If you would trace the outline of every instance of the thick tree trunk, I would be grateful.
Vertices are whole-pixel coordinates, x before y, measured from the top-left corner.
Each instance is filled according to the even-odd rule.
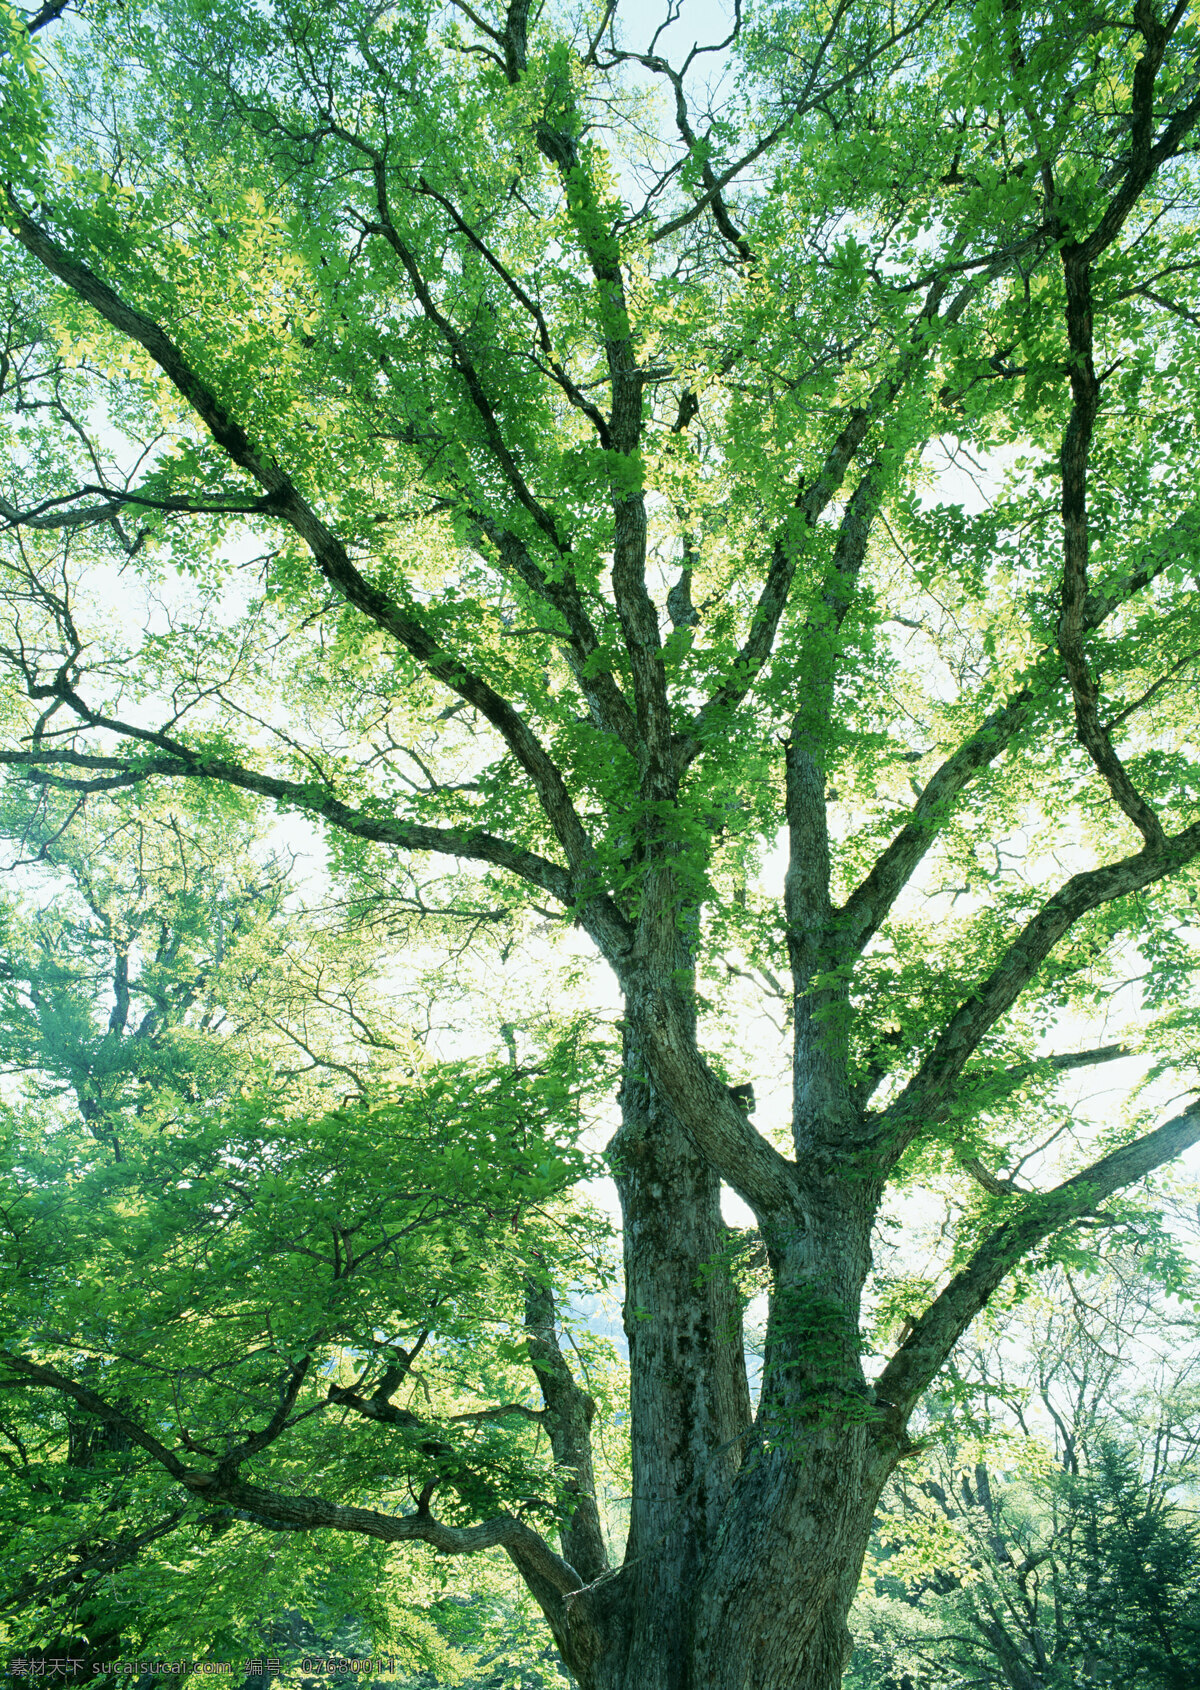
[[[627,1604],[622,1638],[603,1686],[639,1685],[641,1690],[683,1690],[687,1683],[691,1601],[741,1461],[752,1420],[742,1337],[741,1301],[729,1273],[728,1232],[720,1211],[720,1182],[642,1075],[638,1051],[628,1045],[622,1094],[622,1126],[609,1149],[623,1209],[625,1254],[625,1329],[628,1340],[631,1388],[632,1478],[631,1516],[623,1574]]]
[[[858,1334],[859,1300],[869,1261],[869,1228],[874,1196],[867,1182],[852,1179],[809,1190],[809,1226],[767,1241],[774,1276],[762,1389],[753,1442],[729,1497],[721,1525],[693,1598],[689,1690],[838,1690],[852,1644],[847,1624],[880,1491],[896,1452],[861,1371]]]
[[[871,1192],[857,1179],[814,1199],[813,1226],[768,1241],[775,1281],[760,1408],[752,1422],[743,1351],[740,1298],[726,1267],[728,1232],[721,1218],[719,1181],[642,1073],[636,1050],[628,1045],[622,1098],[623,1125],[609,1148],[625,1218],[626,1326],[631,1372],[632,1498],[628,1549],[623,1567],[567,1599],[567,1659],[583,1690],[837,1690],[850,1652],[848,1616],[880,1491],[893,1456],[858,1363],[857,1302],[867,1267]]]
[[[846,1618],[856,1590],[884,1472],[869,1428],[861,1424],[830,1432],[793,1450],[765,1442],[751,1452],[730,1502],[720,1540],[694,1595],[690,1690],[838,1690],[852,1647]]]
[[[580,1636],[604,1637],[605,1646],[586,1660],[568,1658],[583,1690],[811,1690],[839,1690],[852,1647],[846,1618],[856,1589],[885,1468],[870,1428],[859,1424],[793,1452],[765,1441],[751,1449],[737,1478],[715,1538],[703,1556],[695,1541],[673,1542],[570,1600]]]

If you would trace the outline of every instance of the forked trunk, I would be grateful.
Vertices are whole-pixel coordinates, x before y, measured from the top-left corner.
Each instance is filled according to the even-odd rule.
[[[771,1245],[775,1284],[759,1413],[753,1418],[746,1377],[740,1298],[728,1268],[729,1234],[720,1214],[720,1183],[640,1072],[635,1056],[627,1050],[623,1127],[610,1148],[625,1218],[626,1326],[631,1374],[632,1494],[628,1543],[623,1567],[567,1598],[560,1641],[581,1690],[838,1690],[851,1647],[846,1618],[857,1584],[876,1504],[890,1461],[857,1361],[857,1300],[865,1267],[869,1198],[859,1182],[815,1232],[800,1231]]]
[[[571,1598],[572,1630],[605,1637],[605,1648],[572,1662],[581,1690],[839,1690],[852,1645],[846,1618],[855,1593],[884,1471],[867,1430],[861,1427],[806,1453],[761,1446],[750,1451],[731,1495],[715,1542],[703,1557],[693,1541],[681,1583],[672,1586],[669,1575],[680,1562],[671,1552],[629,1563],[618,1575]]]

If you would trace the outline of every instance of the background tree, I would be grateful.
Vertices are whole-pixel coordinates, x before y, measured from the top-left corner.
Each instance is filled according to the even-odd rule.
[[[575,1486],[559,1547],[483,1506],[461,1548],[505,1542],[584,1690],[829,1690],[848,1659],[847,1615],[882,1487],[908,1447],[911,1411],[1007,1273],[1200,1137],[1194,1107],[1153,1126],[1148,1100],[1107,1131],[1064,1135],[1053,1086],[1067,1071],[1126,1054],[1104,1019],[1121,990],[1158,1072],[1189,1069],[1195,1020],[1187,936],[1200,845],[1189,668],[1196,658],[1196,23],[1184,0],[1108,11],[1011,0],[741,7],[707,47],[673,5],[658,28],[619,7],[222,5],[171,1],[14,22],[5,141],[9,577],[9,770],[77,797],[155,783],[236,787],[327,823],[334,872],[366,898],[400,860],[446,859],[445,905],[500,909],[510,942],[579,927],[622,996],[622,1123],[608,1150],[624,1216],[632,1506],[624,1558],[614,1562],[591,1496],[589,1422],[565,1360],[531,1350],[555,1458]],[[861,1309],[876,1226],[893,1194],[951,1172],[970,1193],[890,1352],[864,1363]],[[790,1014],[786,1120],[751,1123],[736,993],[757,986]],[[761,1392],[751,1408],[722,1187],[751,1209],[770,1280]],[[235,1507],[261,1451],[252,1437],[223,1456],[190,1451],[166,1407],[149,1451],[182,1490]],[[382,1528],[323,1496],[298,1504],[253,1485],[262,1519],[370,1533]],[[448,1543],[428,1497],[391,1535]],[[266,1119],[242,1129],[272,1155],[292,1154]],[[382,1356],[357,1393],[371,1402],[390,1376]],[[14,1348],[10,1379],[46,1364]]]
[[[1200,1557],[1195,1277],[1181,1286],[1187,1301],[1162,1296],[1129,1246],[1110,1253],[1101,1273],[1057,1270],[1037,1276],[1021,1305],[992,1317],[964,1371],[975,1376],[974,1413],[950,1393],[930,1394],[926,1453],[896,1476],[882,1520],[873,1571],[860,1600],[860,1639],[851,1681],[866,1687],[987,1685],[1002,1690],[1042,1690],[1061,1685],[1186,1686],[1200,1668],[1200,1633],[1193,1609]]]

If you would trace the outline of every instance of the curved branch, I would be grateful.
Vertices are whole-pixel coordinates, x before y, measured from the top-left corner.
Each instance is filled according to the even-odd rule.
[[[607,451],[612,445],[608,423],[603,414],[588,398],[556,356],[544,314],[537,302],[492,249],[461,215],[452,202],[422,176],[418,182],[418,191],[441,205],[455,226],[500,279],[534,324],[538,343],[553,379],[572,405],[586,415],[593,425],[601,447]]]
[[[462,380],[473,407],[480,420],[492,456],[517,502],[523,507],[560,556],[570,551],[569,543],[559,532],[553,517],[534,495],[502,433],[496,407],[487,392],[464,338],[439,307],[416,258],[393,221],[389,203],[384,155],[348,130],[331,122],[329,131],[362,154],[370,163],[375,189],[376,219],[359,221],[364,233],[382,238],[395,254],[424,316],[435,327],[448,348],[452,366]]]
[[[238,1480],[222,1481],[210,1474],[192,1474],[184,1482],[187,1489],[209,1501],[217,1501],[249,1512],[265,1522],[303,1530],[328,1529],[372,1538],[385,1543],[425,1543],[444,1555],[470,1555],[494,1548],[503,1548],[531,1583],[561,1599],[583,1588],[583,1581],[575,1569],[552,1549],[536,1531],[511,1514],[502,1514],[473,1526],[455,1527],[437,1520],[425,1506],[408,1515],[388,1515],[372,1509],[330,1502],[320,1497],[270,1491]]]
[[[645,582],[647,511],[636,455],[643,432],[642,403],[644,372],[639,365],[619,245],[580,158],[576,140],[584,125],[568,80],[561,80],[535,127],[537,148],[558,173],[572,227],[593,276],[601,302],[600,341],[605,359],[612,402],[607,426],[612,449],[608,488],[613,524],[611,581],[631,671],[644,789],[658,797],[673,796],[671,712],[662,660],[658,615]],[[530,0],[510,0],[506,13],[505,54],[508,82],[517,84],[526,68]]]
[[[889,33],[885,40],[869,49],[851,68],[818,87],[817,80],[822,65],[850,7],[849,0],[840,0],[832,9],[826,29],[797,97],[790,103],[784,116],[737,160],[717,176],[706,164],[702,176],[705,192],[685,210],[650,232],[647,239],[655,244],[695,222],[710,206],[725,238],[737,246],[737,238],[722,227],[717,209],[725,190],[789,131],[797,119],[821,106],[842,89],[854,86],[877,60],[920,29],[937,9],[937,1],[918,8],[905,24]],[[661,74],[675,77],[664,61],[652,54],[617,53],[616,60],[632,59]]]
[[[878,1142],[889,1167],[925,1126],[945,1118],[968,1060],[988,1032],[1020,996],[1059,940],[1086,912],[1160,881],[1200,855],[1200,825],[1199,821],[1183,831],[1118,862],[1072,876],[1037,912],[1002,956],[986,980],[979,984],[950,1020],[917,1071],[894,1103],[878,1117]]]
[[[36,783],[84,793],[127,788],[154,777],[216,780],[302,810],[366,841],[487,862],[527,880],[568,906],[575,901],[571,878],[565,867],[481,830],[430,826],[360,811],[313,786],[256,771],[228,759],[208,757],[163,734],[153,734],[104,717],[93,717],[91,723],[164,748],[168,755],[126,759],[59,748],[24,752],[0,750],[0,765],[20,769]],[[61,769],[80,769],[78,778],[56,773]]]
[[[690,1139],[719,1176],[752,1208],[761,1227],[803,1224],[801,1192],[796,1167],[754,1128],[725,1085],[712,1071],[697,1048],[687,1013],[677,990],[669,988],[646,992],[643,982],[627,975],[625,981],[629,1014],[653,1084],[670,1105]]]
[[[563,636],[566,660],[598,726],[615,734],[632,754],[637,755],[637,724],[634,713],[610,669],[594,667],[601,646],[594,626],[587,613],[575,579],[569,572],[554,580],[542,571],[522,539],[482,513],[475,514],[481,535],[493,544],[503,565],[517,575],[527,586],[555,608],[565,621],[568,633]]]
[[[286,1383],[281,1391],[279,1403],[266,1425],[228,1450],[222,1458],[222,1469],[234,1472],[238,1465],[269,1446],[286,1428],[301,1388],[311,1369],[312,1355],[305,1355],[300,1361],[289,1369]]]
[[[1061,502],[1064,559],[1061,592],[1061,611],[1057,631],[1059,649],[1071,688],[1075,710],[1076,736],[1106,783],[1115,801],[1150,846],[1160,846],[1165,836],[1159,816],[1133,783],[1099,717],[1099,685],[1088,661],[1083,641],[1088,590],[1089,523],[1087,497],[1090,448],[1100,404],[1101,386],[1093,363],[1093,307],[1090,261],[1074,243],[1062,253],[1068,335],[1072,355],[1069,374],[1072,405],[1060,452]]]
[[[1028,1252],[1059,1229],[1090,1214],[1108,1197],[1169,1161],[1200,1140],[1200,1106],[1195,1106],[1152,1132],[1107,1155],[1049,1192],[1023,1197],[1020,1209],[1007,1219],[981,1244],[968,1263],[951,1281],[916,1322],[910,1334],[889,1361],[875,1387],[878,1401],[898,1412],[901,1425],[949,1355],[952,1348],[1006,1276]]]
[[[0,1598],[0,1616],[24,1611],[27,1616],[34,1603],[52,1601],[70,1590],[77,1595],[79,1586],[89,1592],[110,1574],[136,1560],[144,1548],[177,1530],[187,1517],[187,1504],[168,1514],[156,1524],[135,1535],[119,1537],[82,1560],[74,1562],[68,1571],[37,1582],[31,1574]]]
[[[233,515],[268,514],[274,511],[274,499],[269,495],[249,501],[207,502],[180,497],[156,498],[129,491],[122,491],[93,483],[84,483],[70,494],[46,500],[24,513],[5,499],[0,498],[0,514],[11,527],[26,527],[38,529],[56,529],[100,524],[120,515],[127,505],[177,514]],[[100,495],[110,502],[77,510],[61,509],[84,495]]]
[[[556,1464],[564,1471],[569,1513],[560,1527],[564,1553],[588,1583],[608,1571],[609,1564],[596,1500],[590,1428],[597,1404],[577,1383],[557,1341],[555,1296],[549,1278],[539,1275],[526,1281],[524,1320],[527,1351],[545,1403],[544,1412],[523,1411],[537,1416],[549,1434]]]
[[[551,1550],[539,1534],[512,1515],[505,1514],[471,1527],[451,1527],[435,1519],[425,1507],[410,1515],[395,1516],[368,1509],[329,1502],[321,1498],[274,1492],[243,1482],[231,1473],[207,1472],[186,1467],[177,1456],[135,1420],[93,1391],[54,1369],[2,1349],[0,1363],[17,1375],[16,1382],[57,1391],[79,1405],[86,1413],[111,1425],[149,1454],[192,1495],[245,1510],[267,1523],[302,1529],[331,1529],[371,1537],[384,1542],[426,1542],[443,1554],[473,1554],[492,1547],[504,1547],[518,1564],[524,1563],[560,1597],[582,1588],[583,1581],[571,1566]]]
[[[700,157],[701,177],[706,193],[699,205],[711,207],[714,222],[723,239],[733,248],[743,262],[753,262],[754,252],[744,234],[733,221],[705,147],[701,147],[691,124],[683,81],[684,72],[676,70],[652,51],[648,54],[622,52],[615,55],[617,61],[630,60],[667,79],[674,91],[676,128],[691,157]],[[732,42],[741,25],[741,2],[735,0],[735,27],[723,46]],[[760,144],[764,150],[780,137],[781,129],[778,125]],[[689,55],[688,64],[695,55],[695,50]]]
[[[5,1348],[0,1351],[0,1365],[9,1369],[17,1376],[15,1382],[37,1388],[52,1389],[69,1398],[88,1414],[110,1426],[153,1457],[173,1478],[187,1485],[195,1476],[174,1453],[136,1421],[93,1391],[53,1368],[30,1360]]]
[[[933,773],[904,825],[834,917],[847,947],[860,951],[882,926],[899,895],[934,842],[957,796],[1005,750],[1015,737],[1032,722],[1041,696],[1063,670],[1051,650],[1043,651],[1038,684],[1031,681],[994,710]],[[1137,568],[1088,593],[1083,608],[1083,626],[1088,632],[1099,627],[1111,614],[1152,583],[1185,551],[1193,555],[1200,539],[1200,511],[1193,509],[1184,512],[1157,541],[1154,553]]]
[[[801,530],[813,530],[841,485],[872,424],[887,412],[928,354],[931,326],[943,327],[956,321],[999,266],[991,265],[985,275],[965,283],[944,310],[940,310],[949,284],[949,271],[935,279],[911,323],[908,338],[894,367],[876,383],[863,404],[850,409],[816,476],[796,492],[790,521],[784,524],[774,542],[771,559],[746,639],[729,667],[727,678],[700,708],[677,743],[675,756],[684,768],[701,752],[708,734],[726,729],[730,712],[740,705],[770,657],[788,600],[804,543],[795,537],[792,525],[798,517]]]
[[[561,772],[519,712],[480,677],[473,674],[386,593],[369,583],[354,565],[343,543],[312,509],[277,462],[246,434],[189,364],[180,349],[158,323],[126,303],[106,282],[72,257],[5,192],[6,205],[12,234],[39,263],[127,338],[142,346],[201,420],[217,445],[269,493],[271,514],[288,525],[306,543],[320,571],[342,597],[400,643],[439,681],[473,706],[496,728],[529,778],[574,870],[592,862],[593,846],[575,810]]]
[[[53,22],[59,21],[67,10],[72,0],[47,0],[32,16],[25,15],[23,19],[28,33],[32,36]]]
[[[1013,1065],[994,1075],[989,1072],[987,1079],[1001,1079],[1014,1088],[1026,1079],[1044,1072],[1062,1073],[1124,1059],[1137,1053],[1119,1042],[1075,1052],[1059,1053]]]

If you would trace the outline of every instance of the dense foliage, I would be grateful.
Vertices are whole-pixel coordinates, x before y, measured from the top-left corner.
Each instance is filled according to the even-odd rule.
[[[430,1568],[387,1569],[382,1546],[359,1536],[347,1546],[265,1526],[252,1494],[189,1510],[152,1432],[174,1421],[183,1451],[238,1463],[261,1450],[257,1478],[291,1492],[319,1473],[335,1494],[411,1501],[435,1472],[467,1518],[510,1504],[554,1512],[554,1482],[540,1459],[524,1361],[526,1302],[562,1283],[605,1281],[604,1231],[577,1209],[566,1225],[560,1198],[589,1168],[577,1144],[579,1102],[593,1073],[590,1049],[569,1031],[532,1063],[435,1060],[400,1020],[404,1000],[389,1002],[360,977],[371,951],[330,920],[287,908],[285,863],[255,842],[241,818],[136,805],[100,834],[80,827],[25,857],[23,895],[6,901],[0,1060],[13,1088],[5,1111],[3,1324],[8,1345],[69,1360],[71,1383],[54,1366],[24,1370],[35,1391],[10,1394],[2,1416],[0,1598],[10,1647],[97,1665],[154,1652],[166,1659],[285,1657],[286,1615],[305,1614],[334,1635],[344,1615],[360,1655],[379,1645],[406,1667],[461,1672],[463,1630]],[[471,1645],[485,1646],[490,1601],[513,1601],[481,1589]],[[264,1427],[244,1424],[260,1399],[275,1408]],[[391,1399],[418,1384],[421,1416]],[[358,1392],[377,1364],[384,1374],[366,1402]],[[347,1403],[367,1416],[347,1437]]]

